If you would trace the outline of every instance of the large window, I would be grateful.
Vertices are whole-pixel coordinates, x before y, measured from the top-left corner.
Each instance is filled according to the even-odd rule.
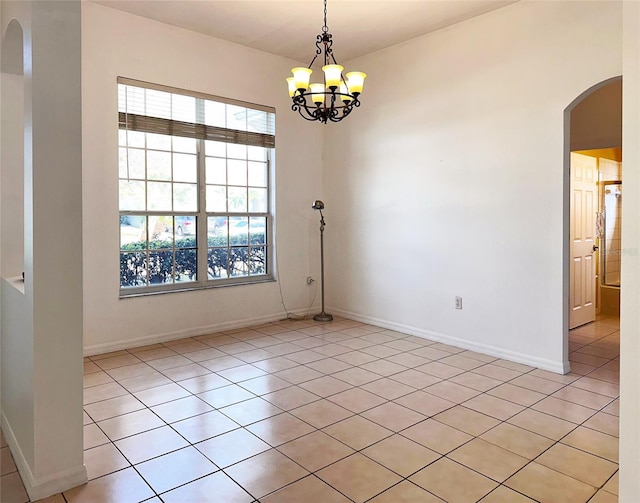
[[[119,132],[120,285],[122,295],[272,280],[271,205],[271,160],[275,144],[274,109],[120,78],[118,82]]]

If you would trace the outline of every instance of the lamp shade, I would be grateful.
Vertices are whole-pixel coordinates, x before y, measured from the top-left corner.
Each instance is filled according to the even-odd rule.
[[[347,83],[350,93],[354,94],[358,94],[362,93],[364,82],[367,75],[362,72],[350,72],[346,75],[348,80]]]
[[[325,88],[323,83],[314,83],[310,85],[313,103],[318,104],[322,104],[324,101],[324,92]]]
[[[289,95],[292,98],[297,90],[294,77],[288,77],[286,80],[288,85]]]
[[[342,72],[344,68],[343,66],[336,64],[332,64],[323,66],[322,69],[325,75],[325,84],[327,88],[335,88],[339,87],[342,79]]]
[[[349,92],[347,86],[343,81],[340,85],[340,89],[339,92],[341,93],[340,97],[343,102],[347,103],[351,101],[352,101],[352,96],[348,94]]]
[[[292,69],[293,77],[295,86],[297,90],[307,90],[309,86],[310,77],[313,71],[309,68],[303,67],[297,67]]]

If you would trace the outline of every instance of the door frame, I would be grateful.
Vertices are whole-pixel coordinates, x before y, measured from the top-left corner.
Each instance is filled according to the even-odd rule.
[[[563,351],[563,365],[565,374],[570,371],[569,354],[569,324],[570,302],[570,278],[571,256],[570,249],[570,208],[571,174],[571,113],[576,106],[596,91],[612,83],[622,80],[622,74],[602,81],[590,87],[575,98],[564,110],[563,167],[563,265],[563,287],[562,291],[563,305],[562,327]]]

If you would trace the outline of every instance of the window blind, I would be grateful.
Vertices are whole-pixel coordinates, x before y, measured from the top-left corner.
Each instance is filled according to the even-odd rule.
[[[275,148],[275,110],[272,108],[186,91],[118,77],[119,109],[119,129],[167,135],[270,148]]]

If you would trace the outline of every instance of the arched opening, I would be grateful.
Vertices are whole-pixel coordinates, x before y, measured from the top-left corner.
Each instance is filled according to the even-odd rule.
[[[15,18],[9,22],[2,41],[2,64],[1,69],[2,73],[18,75],[23,75],[24,64],[23,39],[24,34],[20,24]]]
[[[565,110],[564,163],[564,249],[563,287],[564,311],[563,351],[566,371],[571,366],[589,372],[588,358],[571,358],[569,352],[582,344],[591,343],[588,338],[608,332],[615,333],[619,328],[619,318],[620,250],[622,173],[622,77],[618,76],[598,83],[579,95]]]
[[[9,22],[2,41],[2,84],[0,101],[2,124],[1,150],[2,154],[1,163],[1,239],[2,247],[0,251],[2,258],[1,274],[3,278],[20,278],[24,268],[24,169],[25,121],[24,48],[24,32],[19,22],[14,19]]]

